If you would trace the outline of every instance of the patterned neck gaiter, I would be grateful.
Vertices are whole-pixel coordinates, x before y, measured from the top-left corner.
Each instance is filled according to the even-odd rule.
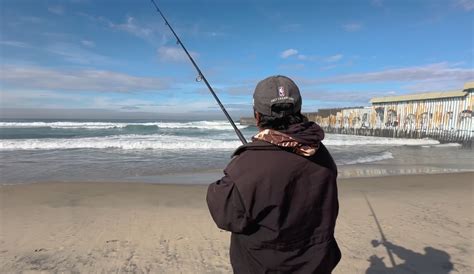
[[[281,147],[290,148],[297,154],[299,155],[308,157],[314,155],[319,147],[319,143],[308,145],[302,144],[289,135],[275,130],[270,129],[266,129],[259,132],[259,133],[252,137],[252,141],[259,140],[264,141]]]

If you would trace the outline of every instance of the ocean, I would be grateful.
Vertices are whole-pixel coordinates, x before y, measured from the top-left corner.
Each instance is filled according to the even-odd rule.
[[[222,170],[230,160],[233,151],[241,144],[227,121],[167,121],[133,120],[0,120],[0,184],[12,184],[51,181],[71,182],[94,181],[207,184],[222,176]],[[357,177],[474,171],[474,154],[472,149],[465,149],[457,144],[441,144],[437,141],[429,139],[401,139],[331,134],[327,134],[323,142],[332,154],[339,168],[339,177]],[[248,141],[257,131],[257,127],[237,124]]]

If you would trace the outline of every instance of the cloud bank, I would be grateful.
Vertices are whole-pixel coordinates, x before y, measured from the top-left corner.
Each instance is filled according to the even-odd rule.
[[[447,63],[437,63],[423,66],[416,66],[401,68],[396,68],[373,72],[359,73],[339,75],[335,76],[317,79],[302,79],[302,81],[308,84],[346,83],[359,83],[392,82],[390,81],[399,82],[428,81],[434,82],[445,81],[467,82],[474,79],[474,69],[470,68],[462,68],[456,67]]]
[[[8,88],[15,89],[22,88],[22,89],[45,90],[68,91],[86,91],[109,92],[132,92],[158,90],[166,89],[169,85],[167,80],[160,78],[143,77],[135,76],[117,72],[102,70],[85,69],[83,70],[60,70],[48,68],[31,66],[24,66],[6,65],[1,68],[0,79],[3,89],[7,90]]]

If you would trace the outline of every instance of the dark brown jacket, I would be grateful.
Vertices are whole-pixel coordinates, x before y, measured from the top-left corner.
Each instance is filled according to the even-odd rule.
[[[233,159],[224,171],[225,177],[209,186],[207,196],[207,202],[212,217],[219,228],[232,232],[230,251],[231,264],[235,273],[330,273],[339,261],[341,255],[334,237],[334,231],[338,210],[337,187],[336,182],[337,172],[336,165],[322,142],[315,155],[308,157],[304,157],[263,141],[255,141],[239,148],[236,152]]]

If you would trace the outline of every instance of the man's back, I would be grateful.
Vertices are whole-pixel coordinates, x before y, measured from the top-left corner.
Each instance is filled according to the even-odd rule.
[[[291,79],[285,76],[279,75],[268,77],[257,84],[253,97],[253,108],[259,132],[252,138],[253,142],[240,147],[234,154],[234,158],[224,171],[225,175],[222,179],[210,185],[208,189],[207,200],[210,212],[218,227],[232,232],[230,255],[233,270],[237,273],[330,273],[339,261],[341,255],[334,237],[334,231],[338,210],[337,185],[336,186],[337,168],[330,154],[321,142],[324,138],[324,132],[319,125],[309,121],[301,112],[302,100],[298,87]]]
[[[230,255],[235,273],[297,272],[304,273],[329,273],[340,259],[340,253],[333,236],[338,207],[336,179],[337,173],[336,167],[326,148],[321,144],[316,153],[310,157],[304,157],[263,141],[256,141],[237,150],[237,155],[225,170],[226,177],[210,186],[208,196],[209,207],[215,221],[221,228],[232,231],[231,248]],[[239,214],[226,213],[215,207],[222,206],[229,202],[234,209],[238,209]],[[232,191],[225,195],[220,190],[224,184],[233,184]],[[237,227],[228,226],[229,222],[240,225]],[[217,211],[228,215],[216,214]]]

